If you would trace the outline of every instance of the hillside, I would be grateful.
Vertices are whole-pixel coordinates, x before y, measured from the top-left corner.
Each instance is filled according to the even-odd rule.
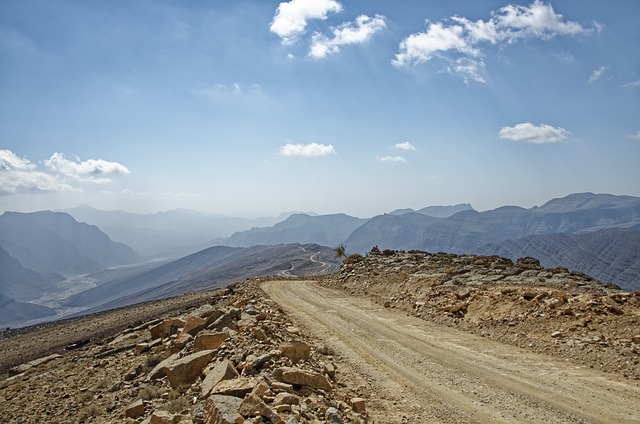
[[[549,234],[502,241],[489,244],[476,249],[474,253],[485,255],[498,255],[514,260],[521,257],[530,256],[539,259],[542,265],[546,267],[564,267],[591,275],[604,282],[612,282],[629,291],[640,291],[640,230],[612,228],[579,235],[567,234]]]
[[[78,222],[68,214],[45,211],[30,213],[5,212],[0,218],[0,246],[21,263],[23,267],[44,275],[51,274],[74,275],[96,272],[111,266],[116,266],[135,262],[140,258],[131,248],[121,243],[114,242],[104,233],[94,226]]]
[[[337,267],[334,253],[331,249],[315,245],[291,244],[293,245],[255,246],[248,248],[221,246],[212,247],[133,276],[129,275],[103,283],[96,287],[71,296],[63,305],[67,307],[84,307],[96,311],[198,291],[209,290],[225,286],[231,282],[259,276],[273,276],[282,275],[294,277],[333,272]]]
[[[51,281],[48,281],[39,274],[31,270],[24,268],[21,263],[10,255],[7,251],[0,247],[0,293],[15,299],[25,301],[37,299],[43,293],[50,289],[50,285]]]
[[[317,282],[286,279],[254,279],[211,292],[198,292],[35,327],[6,332],[0,336],[0,399],[3,403],[3,420],[10,423],[34,420],[56,423],[80,422],[211,423],[416,423],[493,422],[498,416],[509,422],[551,421],[561,423],[586,422],[635,422],[640,417],[638,353],[640,348],[640,297],[563,268],[543,268],[531,257],[514,262],[498,257],[373,250],[366,256],[351,256],[341,265],[339,273],[317,278]]]
[[[367,220],[358,218],[343,214],[337,214],[314,216],[303,214],[293,214],[285,220],[270,227],[256,228],[246,231],[235,233],[223,242],[228,245],[246,247],[256,245],[268,245],[294,243],[311,243],[325,246],[334,247],[344,241],[346,237]]]

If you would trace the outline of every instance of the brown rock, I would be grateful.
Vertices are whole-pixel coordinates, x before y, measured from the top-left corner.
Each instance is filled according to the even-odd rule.
[[[283,392],[284,393],[280,393],[274,398],[273,403],[275,406],[284,404],[291,405],[295,405],[299,404],[300,400],[301,399],[297,396],[289,393]]]
[[[365,399],[355,397],[357,398],[352,398],[350,401],[351,406],[354,411],[358,413],[362,413],[366,411],[366,408]]]
[[[332,388],[331,384],[325,376],[319,373],[312,371],[304,370],[292,367],[284,367],[277,369],[274,373],[274,378],[282,382],[296,385],[309,386],[316,389],[327,390],[331,390]]]
[[[255,394],[249,393],[244,398],[238,409],[238,411],[241,415],[249,417],[250,416],[261,416],[266,418],[273,422],[277,421],[277,414],[273,411]]]
[[[243,397],[252,391],[258,383],[256,379],[254,378],[239,377],[234,379],[221,381],[212,388],[211,393],[213,394],[224,395],[228,396]]]
[[[208,372],[201,386],[202,397],[207,397],[215,386],[222,381],[232,379],[238,376],[238,372],[232,363],[228,360],[224,360],[216,365],[210,372]]]
[[[149,328],[149,331],[153,339],[167,337],[172,334],[176,334],[179,328],[184,327],[185,321],[181,319],[177,318],[171,318],[163,321]]]
[[[180,349],[182,349],[186,344],[190,342],[193,338],[190,334],[186,333],[181,333],[173,342],[174,346],[175,346]]]
[[[264,398],[266,394],[270,392],[270,388],[268,384],[264,380],[262,381],[261,381],[256,385],[252,391],[252,393],[257,395],[258,396],[262,399]]]
[[[189,385],[198,378],[206,365],[210,362],[213,357],[214,353],[212,350],[207,350],[188,355],[179,359],[175,359],[165,364],[161,370],[168,378],[173,388],[177,388],[181,386]]]
[[[125,409],[125,415],[130,418],[136,418],[145,414],[144,405],[142,399],[139,399],[129,404]]]
[[[238,412],[242,399],[233,396],[213,395],[207,399],[205,409],[205,417],[204,424],[240,424],[244,422],[244,420]]]
[[[293,342],[287,343],[280,347],[280,351],[282,355],[290,359],[294,362],[297,362],[303,360],[308,360],[311,355],[311,347],[307,344],[298,340]]]
[[[205,332],[201,332],[196,335],[194,342],[194,351],[207,350],[211,350],[219,348],[222,344],[225,341],[229,338],[229,334],[226,332],[212,332],[209,331]]]
[[[191,316],[187,318],[187,319],[183,329],[183,332],[194,336],[205,327],[207,320],[198,316]]]
[[[271,389],[276,392],[284,392],[293,393],[293,385],[282,382],[281,382],[276,381],[271,384]]]

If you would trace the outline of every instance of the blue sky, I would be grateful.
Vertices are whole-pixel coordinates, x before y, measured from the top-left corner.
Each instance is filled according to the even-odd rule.
[[[142,213],[183,207],[212,213],[274,215],[284,211],[344,212],[365,218],[399,208],[468,202],[481,211],[507,204],[528,207],[575,192],[640,195],[640,1],[391,1],[294,0],[286,2],[260,0],[180,1],[5,0],[0,2],[0,210],[62,209],[85,203],[101,209],[123,209]]]

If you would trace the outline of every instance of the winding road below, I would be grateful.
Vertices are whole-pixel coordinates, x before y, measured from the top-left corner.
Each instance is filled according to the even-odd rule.
[[[300,326],[335,350],[344,363],[341,375],[349,377],[349,373],[369,390],[368,410],[373,423],[541,423],[625,423],[640,422],[640,387],[637,383],[581,366],[492,341],[416,318],[394,309],[386,309],[362,297],[351,296],[341,291],[328,289],[308,281],[270,281],[261,285],[266,293],[283,307]]]

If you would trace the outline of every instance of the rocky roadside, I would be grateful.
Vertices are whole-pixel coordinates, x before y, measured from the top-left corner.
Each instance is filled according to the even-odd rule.
[[[12,368],[10,377],[0,383],[0,423],[86,423],[205,423],[209,424],[244,423],[367,423],[366,402],[350,385],[352,380],[341,372],[339,360],[329,349],[315,342],[292,323],[278,306],[264,295],[257,279],[232,285],[222,291],[212,292],[209,300],[179,315],[165,317],[128,328],[115,335],[61,354],[57,353],[33,360]]]
[[[324,285],[344,290],[354,295],[366,295],[385,307],[397,308],[417,317],[534,351],[567,359],[630,379],[640,380],[640,292],[631,293],[621,290],[613,285],[604,284],[588,276],[562,268],[545,269],[534,258],[524,258],[516,262],[495,256],[490,257],[409,251],[381,251],[375,248],[366,256],[352,255],[343,262],[339,273],[317,279]]]

